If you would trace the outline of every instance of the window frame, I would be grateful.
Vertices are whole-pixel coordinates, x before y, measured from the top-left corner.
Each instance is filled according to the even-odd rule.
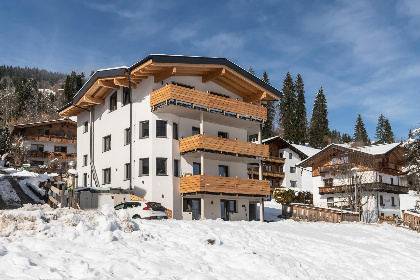
[[[109,112],[113,112],[113,111],[117,110],[117,91],[115,91],[110,95],[109,100]]]
[[[167,123],[169,123],[165,120],[156,120],[156,138],[167,138]],[[158,123],[162,123],[163,124],[164,122],[164,127],[165,127],[164,131],[164,135],[159,135],[159,127]]]
[[[220,138],[229,139],[229,135],[228,132],[218,131],[218,137]]]
[[[103,147],[102,151],[105,152],[107,152],[111,150],[112,149],[111,142],[112,138],[111,140],[111,135],[107,135],[103,137]],[[109,149],[107,149],[107,141],[109,138]]]
[[[86,154],[87,155],[83,155],[83,165],[81,166],[87,166],[88,159],[88,155]]]
[[[127,87],[122,87],[122,106],[124,106],[131,103],[131,98],[130,89]]]
[[[179,140],[179,132],[178,127],[179,129],[178,123],[173,122],[173,139],[175,140]]]
[[[192,174],[193,176],[197,175],[201,175],[201,163],[199,162],[193,162],[193,170]],[[198,174],[195,174],[195,166],[198,166]]]
[[[88,123],[90,122],[87,121],[83,123],[83,134],[88,132]]]
[[[290,171],[289,169],[290,173],[294,173],[295,175],[296,171],[296,167],[294,166],[290,166]]]
[[[383,195],[380,195],[379,199],[380,197],[380,206],[385,206]]]
[[[156,176],[165,176],[169,175],[166,173],[168,173],[167,158],[160,157],[156,157]],[[163,171],[165,172],[160,173],[159,170],[159,165],[161,165],[157,162],[160,160],[163,161],[164,165],[164,169]]]
[[[192,126],[192,136],[194,136],[200,134],[200,128],[198,127]],[[194,134],[194,131],[197,132],[199,132]]]
[[[146,121],[140,121],[139,124],[139,139],[143,139],[151,137],[150,136],[150,125],[149,120],[144,120]],[[147,135],[143,135],[145,124],[147,124]]]
[[[173,166],[174,172],[173,170],[174,177],[180,177],[180,160],[176,159],[174,159],[174,168]]]
[[[149,158],[139,158],[139,177],[145,176],[149,176],[150,172],[150,165]],[[147,173],[144,172],[144,168],[147,168]],[[147,165],[145,164],[147,161]]]
[[[124,166],[124,181],[130,180],[131,176],[131,164],[129,163],[125,163]]]
[[[87,185],[88,179],[87,181],[88,177],[87,179],[87,173],[83,173],[83,187],[87,187]]]
[[[73,133],[71,131],[67,131],[66,133],[66,137],[68,138],[72,138],[73,137]],[[69,135],[70,133],[70,137]]]
[[[289,159],[292,159],[293,157],[293,155],[291,151],[289,154]]]
[[[103,185],[110,184],[111,184],[111,168],[104,168],[106,169],[102,169],[102,176],[103,174],[102,183]]]
[[[132,144],[131,143],[131,128],[126,128],[124,131],[124,146]]]
[[[290,187],[293,188],[297,188],[297,181],[293,180],[290,180]]]
[[[54,146],[54,150],[55,154],[56,152],[63,153],[67,153],[67,146]],[[61,150],[64,148],[65,148],[65,151]]]
[[[218,165],[218,176],[221,177],[229,177],[230,174],[229,173],[230,169],[229,171],[229,166],[227,165]],[[225,174],[225,176],[221,174],[220,169],[221,168],[226,169],[224,170],[223,170]]]

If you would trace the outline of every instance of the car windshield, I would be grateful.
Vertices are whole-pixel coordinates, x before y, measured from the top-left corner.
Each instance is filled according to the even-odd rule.
[[[158,211],[166,211],[166,208],[161,205],[160,203],[152,202],[147,202],[147,204],[153,209],[151,210]]]

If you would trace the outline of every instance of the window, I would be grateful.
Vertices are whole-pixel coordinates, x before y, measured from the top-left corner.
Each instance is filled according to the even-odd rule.
[[[66,134],[67,137],[70,138],[72,137],[72,132],[70,131],[69,130]]]
[[[87,158],[88,160],[88,155],[83,155],[83,166],[87,166],[87,160],[88,162]]]
[[[296,188],[297,186],[297,181],[294,181],[290,180],[290,187],[292,188]]]
[[[125,144],[123,145],[129,145],[131,142],[131,130],[130,128],[126,128],[124,132],[124,142]]]
[[[385,206],[383,198],[383,195],[380,195],[380,204],[381,206]]]
[[[44,165],[44,161],[39,161],[33,160],[35,161],[31,161],[30,164],[32,166],[40,166]]]
[[[218,137],[223,138],[228,138],[228,133],[227,132],[223,132],[219,131],[218,133]]]
[[[280,172],[284,172],[283,169],[283,165],[279,167]]]
[[[142,121],[139,123],[140,129],[139,127],[140,134],[139,138],[148,138],[149,136],[149,121]]]
[[[332,158],[332,165],[337,165],[339,163],[338,158]]]
[[[324,187],[332,187],[333,185],[333,178],[328,178],[330,179],[325,179],[323,180],[324,184]]]
[[[159,176],[167,175],[167,159],[165,158],[156,158],[156,175]]]
[[[220,165],[219,166],[219,176],[224,177],[228,177],[229,175],[229,171],[228,173],[229,169],[228,166]]]
[[[180,177],[179,164],[179,160],[175,159],[174,162],[174,177]]]
[[[54,146],[54,152],[68,153],[67,152],[67,147],[65,146]]]
[[[84,122],[83,127],[83,133],[87,133],[88,131],[88,122],[86,122],[88,121]]]
[[[279,157],[282,158],[283,158],[283,153],[281,153],[283,152],[279,153]]]
[[[192,127],[192,136],[199,134],[200,134],[200,128],[198,127]]]
[[[84,173],[83,176],[83,187],[87,187],[87,173]]]
[[[201,175],[201,163],[193,162],[193,175]]]
[[[122,102],[123,100],[122,105],[125,105],[131,103],[130,92],[129,88],[127,87],[123,87],[123,89],[122,96],[123,94]]]
[[[334,207],[334,197],[327,197],[327,207],[332,208],[330,207]]]
[[[38,151],[43,152],[44,150],[44,145],[40,144],[31,144],[31,151]]]
[[[44,130],[42,129],[37,129],[37,134],[40,135],[44,135]]]
[[[391,181],[391,185],[394,185],[394,178],[391,177],[390,179]]]
[[[106,168],[108,169],[104,169],[102,170],[103,176],[103,184],[110,184],[111,182],[111,168]]]
[[[233,211],[233,213],[237,212],[237,205],[236,200],[228,200],[227,203],[227,211],[232,213]]]
[[[64,131],[60,130],[59,132],[58,130],[57,136],[62,137],[64,136]]]
[[[290,167],[290,173],[296,173],[296,167]]]
[[[167,127],[167,121],[159,120],[157,120],[156,123],[156,137],[167,137],[167,130],[166,125]]]
[[[393,197],[391,197],[391,201],[392,205],[390,206],[396,206],[395,203],[395,198]]]
[[[179,140],[178,131],[178,125],[177,123],[173,123],[173,139],[178,140]]]
[[[289,153],[289,159],[292,159],[292,153]]]
[[[103,152],[105,152],[111,150],[111,135],[110,135],[103,137]]]
[[[345,156],[341,157],[342,164],[347,164],[348,162],[348,156]]]
[[[139,176],[148,176],[149,174],[149,158],[140,158],[139,161],[140,165],[139,170]]]
[[[131,165],[130,163],[126,163],[124,166],[124,180],[130,180],[131,174]]]
[[[110,96],[110,100],[109,109],[111,112],[117,109],[117,93],[116,91]]]
[[[383,181],[382,176],[383,175],[379,175],[378,178],[378,182],[381,183],[382,183],[382,179]]]

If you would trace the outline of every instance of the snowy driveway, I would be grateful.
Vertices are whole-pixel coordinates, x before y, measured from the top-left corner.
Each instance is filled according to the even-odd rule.
[[[0,170],[0,210],[7,209],[15,209],[23,206],[23,204],[31,203],[31,204],[36,202],[24,192],[16,181],[6,173]]]

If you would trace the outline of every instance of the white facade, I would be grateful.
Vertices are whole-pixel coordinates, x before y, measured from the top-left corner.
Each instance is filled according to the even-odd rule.
[[[241,97],[212,82],[202,83],[201,77],[179,77],[173,76],[159,83],[154,83],[153,77],[146,78],[132,90],[132,148],[133,164],[131,177],[134,194],[147,200],[159,202],[165,207],[173,211],[173,217],[177,219],[188,219],[189,213],[183,211],[183,201],[180,191],[180,178],[174,176],[174,160],[180,160],[179,174],[193,173],[193,162],[201,162],[200,154],[180,155],[179,146],[179,140],[173,139],[174,122],[178,125],[178,135],[179,139],[193,136],[192,127],[200,127],[200,120],[182,117],[169,113],[151,112],[150,101],[150,93],[164,86],[168,83],[177,82],[194,86],[196,90],[204,92],[213,91],[229,96],[233,99],[243,100]],[[123,105],[122,100],[123,91],[121,87],[117,92],[117,110],[110,111],[110,98],[114,93],[109,94],[105,99],[105,105],[97,105],[93,106],[94,154],[93,158],[101,187],[107,187],[128,189],[130,182],[124,171],[125,165],[130,163],[130,145],[125,145],[125,129],[130,128],[130,104]],[[77,120],[77,139],[79,185],[84,183],[82,178],[87,177],[87,187],[91,187],[89,148],[89,132],[84,132],[86,122],[89,122],[89,112],[79,113]],[[248,178],[247,171],[247,164],[249,160],[239,160],[235,157],[224,156],[205,160],[202,167],[204,174],[218,176],[218,165],[224,165],[229,167],[229,177]],[[222,124],[225,117],[220,117],[222,123],[215,123],[207,121],[207,112],[204,112],[204,134],[217,137],[219,131],[228,133],[228,138],[247,141],[248,135],[257,131],[258,123],[252,129]],[[242,208],[249,208],[249,199],[230,196],[226,198],[237,200],[237,213],[232,213],[232,218],[236,220],[249,220],[249,213]],[[207,194],[203,208],[207,209],[215,208],[207,218],[215,218],[220,217],[220,197],[210,198]],[[166,175],[157,175],[156,164],[156,158],[166,158]],[[166,137],[156,137],[156,124],[158,120],[166,121]],[[149,136],[145,138],[140,137],[140,122],[149,121]],[[141,165],[139,160],[149,158],[149,175],[143,175],[140,171]],[[104,151],[104,137],[111,135],[111,147],[110,151]],[[111,181],[108,185],[104,180],[104,170],[111,168]],[[87,165],[84,165],[85,159],[87,157]],[[204,159],[209,155],[204,154]]]

